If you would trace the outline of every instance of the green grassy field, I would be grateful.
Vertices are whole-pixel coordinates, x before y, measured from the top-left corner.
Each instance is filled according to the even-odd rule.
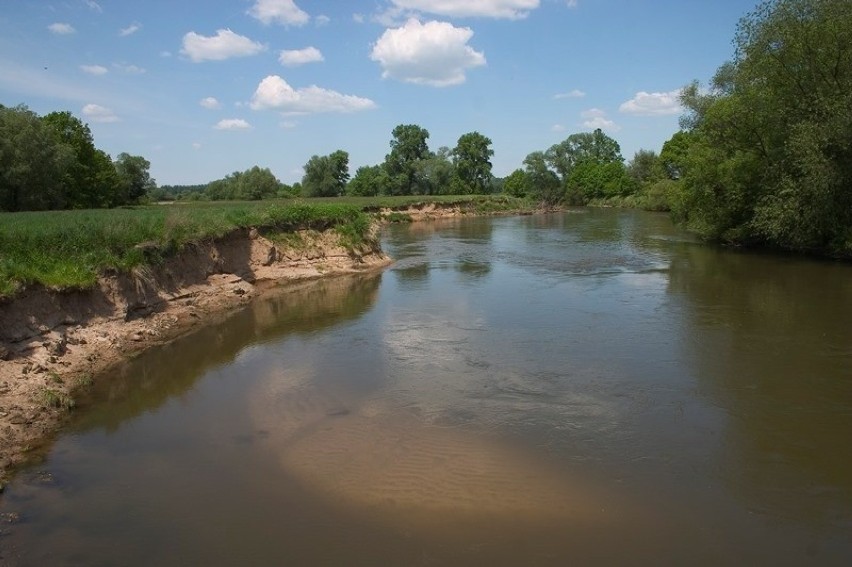
[[[86,288],[95,285],[99,274],[108,269],[127,271],[145,262],[154,262],[179,250],[188,243],[220,237],[238,228],[252,227],[273,229],[284,232],[308,228],[320,230],[334,228],[340,232],[346,243],[355,246],[367,234],[370,219],[367,213],[386,207],[402,208],[420,203],[434,202],[463,205],[474,212],[484,213],[530,208],[525,202],[501,196],[451,196],[419,197],[379,197],[241,202],[185,203],[117,209],[12,213],[0,213],[0,298],[13,296],[25,286],[37,284],[57,289]]]

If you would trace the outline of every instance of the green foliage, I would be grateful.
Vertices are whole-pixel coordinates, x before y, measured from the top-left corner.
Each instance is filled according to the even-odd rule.
[[[149,174],[150,162],[141,156],[134,156],[121,152],[115,161],[115,168],[118,178],[121,197],[120,202],[126,204],[134,204],[139,203],[149,190],[157,186]]]
[[[425,129],[415,124],[400,124],[394,128],[390,144],[391,152],[386,156],[384,166],[391,180],[390,194],[399,195],[424,194],[423,188],[417,184],[417,165],[419,161],[429,157],[429,150],[427,142],[430,133]]]
[[[564,193],[559,179],[555,173],[549,169],[545,154],[540,151],[530,153],[524,160],[526,181],[527,185],[527,196],[533,199],[549,205],[557,203],[562,199]]]
[[[569,194],[581,194],[583,199],[586,203],[592,199],[626,196],[636,191],[637,184],[628,173],[624,165],[620,161],[602,162],[587,160],[579,163],[573,168],[567,182]]]
[[[453,192],[457,194],[485,194],[489,192],[492,166],[490,159],[494,153],[491,147],[492,141],[478,132],[471,132],[461,136],[452,152],[455,174],[456,188]]]
[[[338,150],[326,156],[312,156],[304,167],[305,172],[302,182],[302,190],[305,197],[334,197],[343,195],[349,177],[348,168],[349,155],[346,151]]]
[[[415,167],[416,173],[415,177],[416,181],[415,185],[418,194],[429,195],[436,194],[471,194],[463,191],[457,191],[458,187],[456,183],[454,164],[450,161],[451,151],[445,147],[440,147],[437,153],[429,152],[427,157],[416,162]]]
[[[391,180],[385,169],[382,165],[376,165],[372,166],[363,166],[358,168],[355,175],[348,184],[346,190],[346,194],[352,196],[373,196],[390,193],[390,188]]]
[[[695,83],[684,91],[683,102],[689,111],[682,124],[690,130],[690,141],[685,160],[682,215],[689,226],[709,238],[745,244],[752,244],[852,256],[852,57],[852,4],[845,0],[775,0],[763,3],[740,21],[735,39],[736,58],[718,70],[709,93],[702,93]]]
[[[627,171],[630,176],[638,186],[654,183],[667,177],[666,171],[660,159],[654,151],[641,149],[635,153],[634,157],[628,164]]]
[[[510,196],[523,198],[528,196],[531,192],[530,184],[526,172],[522,169],[517,169],[505,178],[503,185],[503,191]]]
[[[0,210],[11,211],[58,209],[67,207],[66,182],[71,175],[74,164],[74,149],[62,142],[53,128],[24,106],[18,106],[13,108],[0,107]]]

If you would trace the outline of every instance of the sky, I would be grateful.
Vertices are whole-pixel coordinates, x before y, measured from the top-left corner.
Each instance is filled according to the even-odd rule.
[[[545,149],[574,133],[600,129],[618,141],[627,161],[641,148],[658,151],[678,128],[678,90],[695,79],[707,84],[718,67],[733,56],[732,41],[738,20],[755,7],[753,0],[181,0],[0,0],[0,105],[25,105],[40,114],[67,109],[91,127],[96,146],[115,157],[122,152],[146,157],[159,185],[205,183],[254,166],[267,167],[286,184],[299,181],[308,158],[342,149],[350,154],[350,170],[383,162],[396,124],[416,124],[430,131],[429,148],[454,147],[461,134],[477,131],[493,140],[493,174],[504,177],[520,166],[528,153]]]

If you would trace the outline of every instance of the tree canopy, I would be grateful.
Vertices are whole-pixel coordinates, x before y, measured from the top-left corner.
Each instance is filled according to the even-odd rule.
[[[683,216],[689,226],[708,237],[731,242],[852,255],[852,4],[847,0],[774,0],[763,3],[740,21],[734,40],[735,58],[718,69],[709,92],[703,92],[695,82],[683,91],[682,102],[689,112],[681,123],[689,137],[685,158],[675,151],[676,170],[683,175]]]

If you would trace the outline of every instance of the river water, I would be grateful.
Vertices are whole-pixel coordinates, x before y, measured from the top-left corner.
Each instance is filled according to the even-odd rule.
[[[312,282],[281,290],[218,323],[130,362],[96,390],[42,461],[19,474],[0,501],[0,563],[11,565],[444,565],[686,564],[845,565],[852,563],[852,265],[701,246],[662,215],[626,211],[584,210],[544,216],[463,219],[390,227],[382,245],[398,262],[382,273]]]

